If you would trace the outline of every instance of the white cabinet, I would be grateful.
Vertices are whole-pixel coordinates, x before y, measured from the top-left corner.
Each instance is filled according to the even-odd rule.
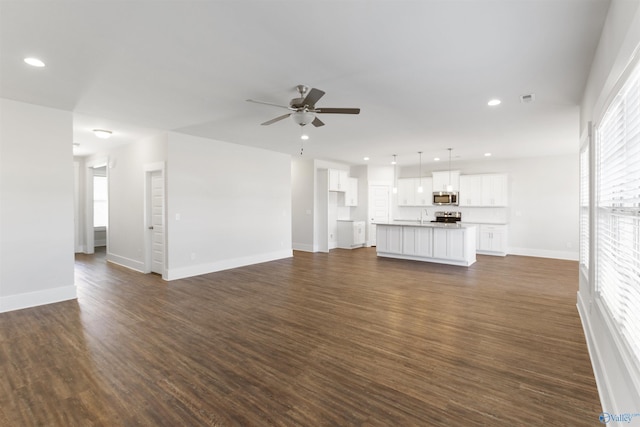
[[[348,175],[347,171],[343,170],[329,169],[329,191],[335,191],[344,192],[347,190],[348,182]]]
[[[465,238],[469,234],[460,229],[433,228],[433,257],[438,258],[457,260],[465,260],[467,256],[467,243]],[[475,243],[473,248],[475,253]]]
[[[398,179],[398,185],[397,202],[398,206],[432,206],[432,178],[428,177],[423,177],[421,181],[420,178],[406,178]],[[418,189],[422,182],[423,192],[419,194]]]
[[[476,262],[476,227],[472,226],[464,227],[446,227],[430,225],[421,225],[379,224],[377,228],[377,256],[439,263],[463,266],[469,266]]]
[[[500,225],[480,224],[478,233],[479,239],[477,247],[478,254],[479,253],[490,255],[496,255],[505,256],[507,253],[507,225]]]
[[[460,175],[459,206],[504,207],[508,206],[508,192],[507,185],[508,179],[506,174],[484,174],[480,175]]]
[[[507,175],[505,174],[488,174],[486,175],[482,175],[482,206],[508,206]]]
[[[461,175],[459,181],[460,186],[459,195],[459,206],[481,206],[482,202],[482,175]]]
[[[431,257],[433,252],[433,242],[432,244],[433,229],[424,227],[402,227],[402,236],[403,254],[427,257]]]
[[[345,194],[344,205],[347,206],[358,206],[358,179],[353,177],[347,177],[347,186]]]
[[[340,220],[338,223],[337,236],[338,234],[338,248],[351,249],[364,246],[365,242],[365,221],[348,221]]]
[[[433,180],[433,192],[446,191],[449,184],[452,186],[452,191],[456,192],[459,191],[460,185],[459,181],[460,179],[460,171],[442,171],[438,172],[432,172]]]
[[[398,179],[398,185],[397,202],[398,206],[414,206],[416,193],[415,182],[415,178],[404,178],[402,179]]]
[[[380,253],[380,252],[394,254],[402,254],[402,227],[381,225],[377,225],[377,234],[376,238],[377,252]]]

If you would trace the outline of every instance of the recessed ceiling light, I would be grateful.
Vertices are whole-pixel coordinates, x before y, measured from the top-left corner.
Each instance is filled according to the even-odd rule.
[[[496,106],[500,104],[501,104],[501,100],[497,99],[491,99],[488,103],[487,102],[488,106]]]
[[[485,152],[487,153],[484,153],[485,158],[486,157],[489,157],[493,154],[489,152]]]
[[[93,130],[93,131],[96,137],[103,139],[108,139],[112,134],[112,132],[108,130],[96,129]]]
[[[366,156],[362,159],[365,161],[369,161],[371,159],[367,156]]]
[[[39,59],[37,58],[32,57],[28,57],[24,59],[24,62],[32,66],[37,67],[44,67],[45,65],[45,63]]]
[[[305,134],[303,134],[302,136],[301,134],[301,139],[304,140],[308,140],[309,138],[309,136]]]
[[[440,161],[440,158],[439,157],[435,157],[434,160],[435,161]]]

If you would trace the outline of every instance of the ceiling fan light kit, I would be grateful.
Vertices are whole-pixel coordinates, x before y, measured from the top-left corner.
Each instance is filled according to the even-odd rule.
[[[324,96],[325,92],[315,88],[310,88],[305,85],[297,85],[296,88],[300,96],[296,98],[291,99],[288,106],[279,105],[277,104],[250,99],[246,100],[249,102],[273,106],[290,110],[290,112],[260,124],[264,126],[273,124],[286,118],[291,117],[295,123],[301,126],[311,124],[317,127],[323,126],[325,124],[315,115],[324,113],[335,114],[360,114],[360,108],[316,108],[315,104]]]

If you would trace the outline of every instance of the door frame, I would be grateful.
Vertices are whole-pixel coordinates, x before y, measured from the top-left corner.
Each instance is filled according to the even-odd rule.
[[[393,200],[392,193],[392,184],[385,181],[371,181],[368,186],[368,202],[367,229],[367,240],[366,245],[367,247],[376,246],[376,237],[375,224],[373,224],[372,212],[373,194],[375,187],[384,187],[387,192],[387,207],[388,205],[387,214],[387,221],[393,216],[393,208],[392,204]]]
[[[94,196],[93,185],[94,169],[99,167],[106,166],[106,170],[107,182],[109,182],[109,165],[108,158],[96,158],[85,163],[84,173],[85,177],[84,182],[84,235],[82,252],[86,254],[95,254],[94,227],[93,219],[94,213],[93,202]],[[106,233],[106,252],[109,253],[109,233],[110,227],[108,223]]]
[[[167,233],[168,229],[167,224],[167,210],[165,162],[148,163],[143,166],[144,176],[144,219],[143,223],[144,231],[144,263],[143,272],[148,275],[152,270],[152,232],[149,228],[151,224],[152,212],[152,205],[151,201],[152,193],[151,183],[152,181],[151,177],[153,172],[160,172],[164,182],[163,189],[163,217],[164,231],[163,254],[163,265],[162,278],[167,281],[167,240],[168,242]]]

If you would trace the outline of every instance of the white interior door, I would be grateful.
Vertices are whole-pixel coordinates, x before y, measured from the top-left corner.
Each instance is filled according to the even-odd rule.
[[[151,254],[151,272],[162,274],[164,269],[165,249],[164,202],[164,179],[162,171],[154,171],[150,173],[150,202],[148,206],[150,207],[150,215],[148,225],[150,232],[151,246],[150,244]]]
[[[371,185],[369,188],[369,219],[370,217],[369,226],[369,246],[376,246],[376,227],[374,223],[379,222],[388,222],[390,218],[390,187],[387,185]]]

